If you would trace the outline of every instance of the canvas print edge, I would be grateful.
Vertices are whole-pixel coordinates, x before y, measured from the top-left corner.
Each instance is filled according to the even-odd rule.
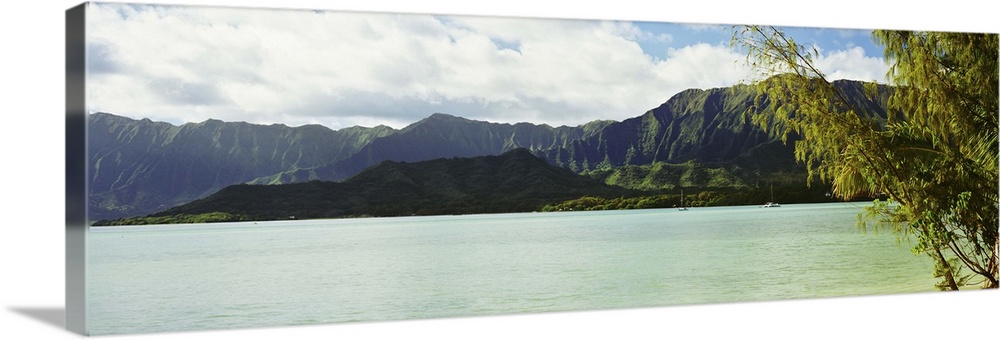
[[[65,269],[66,291],[66,329],[81,334],[86,334],[86,269],[87,201],[86,167],[88,157],[86,147],[87,143],[86,130],[87,113],[86,96],[86,13],[88,2],[66,11],[66,81],[65,98],[66,102],[65,123],[65,176],[65,191],[66,265]]]
[[[71,229],[69,228],[70,220],[69,216],[67,216],[67,232],[70,232]],[[67,150],[70,150],[70,138],[67,138]],[[69,155],[67,155],[67,170],[69,170],[70,165],[69,158],[68,160]],[[70,179],[69,177],[71,172],[67,171],[67,182],[68,184]],[[69,187],[67,187],[67,199],[70,196]],[[69,239],[67,239],[67,249],[70,249]],[[71,126],[71,125],[68,118],[67,123],[67,127]],[[67,260],[69,260],[69,256],[70,252],[68,250],[67,255]],[[70,277],[69,272],[67,272],[67,278],[69,281]],[[67,298],[69,299],[70,295],[67,291]],[[71,100],[67,100],[67,104],[68,106]],[[74,124],[73,126],[79,126]],[[73,140],[78,140],[77,138]],[[66,49],[69,51],[69,48]],[[69,84],[69,81],[66,83]],[[69,74],[67,77],[69,78]],[[68,310],[69,313],[69,307]]]

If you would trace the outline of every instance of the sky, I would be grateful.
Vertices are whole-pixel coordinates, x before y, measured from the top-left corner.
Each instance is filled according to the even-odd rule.
[[[328,10],[272,10],[249,8],[194,6],[167,6],[93,3],[88,28],[88,104],[91,110],[178,124],[214,119],[295,126],[317,123],[331,128],[385,125],[399,129],[437,112],[479,120],[504,123],[529,122],[539,124],[576,126],[597,119],[621,120],[641,115],[684,89],[725,87],[750,80],[754,74],[745,64],[745,56],[730,47],[730,25],[587,20],[347,12]],[[796,28],[788,31],[797,41],[813,44],[821,53],[816,63],[830,78],[883,81],[887,66],[865,30]]]

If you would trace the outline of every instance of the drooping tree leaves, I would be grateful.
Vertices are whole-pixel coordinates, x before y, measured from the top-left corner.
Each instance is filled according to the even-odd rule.
[[[936,262],[935,275],[942,278],[941,288],[955,290],[967,283],[989,288],[998,288],[997,235],[998,211],[998,63],[998,35],[992,34],[891,31],[875,31],[872,39],[885,47],[885,57],[890,66],[887,86],[873,82],[864,87],[863,94],[872,102],[885,103],[885,110],[865,104],[835,85],[812,63],[820,52],[800,44],[775,27],[746,26],[735,28],[733,44],[746,50],[748,63],[759,71],[762,77],[754,82],[760,92],[751,111],[755,123],[786,139],[793,134],[802,138],[795,142],[796,159],[808,165],[810,175],[832,184],[834,195],[847,198],[878,193],[890,196],[890,202],[879,202],[870,208],[862,225],[890,229],[904,237],[916,237],[914,251],[930,255]],[[773,110],[760,110],[765,104],[773,106]]]

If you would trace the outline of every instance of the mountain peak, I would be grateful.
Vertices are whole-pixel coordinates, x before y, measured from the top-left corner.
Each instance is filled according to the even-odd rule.
[[[411,124],[404,128],[404,130],[427,124],[435,125],[440,124],[451,124],[460,123],[471,122],[471,120],[461,117],[443,113],[435,113],[429,116]]]
[[[431,120],[468,120],[468,119],[453,115],[442,113],[435,113],[431,115],[424,119],[424,121]]]
[[[538,158],[532,154],[527,148],[519,147],[506,152],[501,155],[501,157],[510,158],[523,158],[527,157],[534,158]]]

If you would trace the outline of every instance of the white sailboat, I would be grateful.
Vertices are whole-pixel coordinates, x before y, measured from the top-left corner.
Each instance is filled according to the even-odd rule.
[[[771,201],[768,202],[761,207],[767,208],[772,207],[780,207],[780,204],[776,202],[774,202],[773,187],[773,185],[771,185],[770,191],[771,197]]]
[[[685,211],[690,210],[684,204],[684,194],[682,189],[681,192],[681,204],[678,208],[679,211]]]

